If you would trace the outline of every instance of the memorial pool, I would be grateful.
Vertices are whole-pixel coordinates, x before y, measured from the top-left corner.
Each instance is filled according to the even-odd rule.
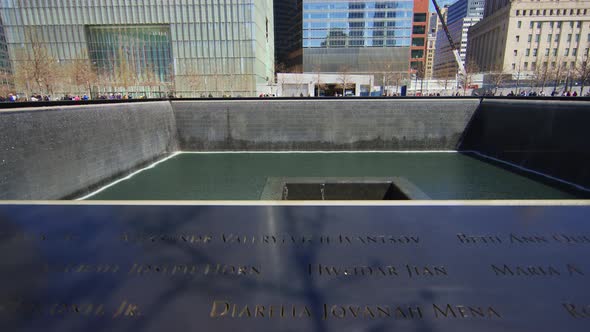
[[[178,153],[154,166],[140,171],[126,179],[107,186],[84,198],[92,200],[259,200],[267,179],[271,177],[404,177],[433,199],[441,200],[504,199],[575,199],[574,195],[504,168],[481,160],[468,153],[446,152],[422,152],[418,153],[400,152],[360,152],[344,153],[340,152],[320,153],[314,152],[294,153],[193,153]]]

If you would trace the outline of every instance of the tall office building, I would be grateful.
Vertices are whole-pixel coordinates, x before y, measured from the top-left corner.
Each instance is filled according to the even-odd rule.
[[[301,50],[302,42],[302,0],[274,0],[275,58],[275,63],[278,71],[298,72],[302,72],[302,54]]]
[[[431,13],[430,13],[428,29],[427,44],[427,48],[425,78],[430,79],[433,77],[434,58],[436,50],[437,35],[438,31],[442,29],[442,23],[436,11]],[[446,24],[446,19],[448,7],[446,4],[443,8],[440,8],[443,19]]]
[[[467,37],[469,28],[477,23],[483,16],[485,0],[459,0],[449,6],[447,13],[447,25],[454,43],[458,45],[461,59],[465,66],[468,41]],[[434,57],[433,76],[441,78],[454,78],[458,71],[458,65],[453,54],[444,30],[440,29],[437,33],[436,45],[436,49]]]
[[[60,65],[87,60],[100,78],[101,85],[110,87],[111,91],[145,91],[148,83],[150,88],[160,90],[167,87],[182,96],[217,95],[227,94],[249,96],[257,94],[257,89],[270,84],[274,77],[274,40],[272,0],[228,0],[223,2],[206,0],[178,0],[174,1],[158,0],[135,1],[129,0],[96,0],[92,1],[0,1],[0,16],[4,23],[9,54],[14,68],[19,68],[18,64],[30,58],[36,45],[45,49],[48,56]]]
[[[344,71],[350,73],[370,74],[388,72],[408,73],[409,67],[409,58],[412,36],[412,30],[414,2],[410,0],[380,1],[320,0],[303,0],[302,15],[303,32],[301,48],[303,72],[327,72],[336,73]]]
[[[570,1],[555,1],[543,0],[532,2],[487,0],[484,19],[469,30],[469,56],[484,71],[511,72],[516,78],[534,77],[544,81],[573,75],[576,65],[588,61],[590,46],[590,0]]]
[[[432,77],[434,60],[434,56],[436,45],[436,36],[438,24],[439,19],[437,14],[437,12],[430,13],[429,19],[427,39],[426,41],[427,45],[426,53],[425,70],[425,79],[431,79]]]

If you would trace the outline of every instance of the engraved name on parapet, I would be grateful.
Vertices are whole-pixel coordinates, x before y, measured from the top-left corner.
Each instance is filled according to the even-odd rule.
[[[399,277],[406,277],[412,279],[422,278],[443,277],[449,276],[446,266],[428,265],[414,265],[408,264],[395,266],[395,265],[372,266],[364,265],[345,265],[315,264],[308,264],[308,273],[310,276],[329,277],[388,277],[392,278]]]
[[[504,244],[521,245],[537,245],[557,243],[561,244],[580,245],[590,245],[590,235],[578,234],[568,234],[558,233],[546,235],[540,234],[519,234],[511,233],[503,235],[495,234],[473,234],[457,233],[456,238],[460,244],[469,245],[500,245]]]

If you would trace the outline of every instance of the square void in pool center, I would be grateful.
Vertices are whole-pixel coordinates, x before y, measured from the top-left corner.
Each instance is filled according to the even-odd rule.
[[[415,153],[393,152],[365,153],[188,153],[179,154],[151,168],[146,169],[127,179],[110,186],[87,198],[94,200],[261,200],[268,179],[275,178],[403,178],[431,199],[572,199],[576,196],[463,153]]]

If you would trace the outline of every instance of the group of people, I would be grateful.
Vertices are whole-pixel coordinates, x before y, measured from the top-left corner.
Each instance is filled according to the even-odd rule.
[[[546,96],[543,90],[542,90],[538,93],[534,91],[530,91],[528,92],[524,90],[517,94],[513,92],[515,91],[511,91],[507,96],[511,97],[514,96],[522,96],[520,97],[529,96],[533,97],[540,96]],[[578,95],[577,91],[565,91],[565,90],[560,94],[555,90],[554,89],[550,95],[550,96],[554,97],[558,96],[571,97],[577,97]],[[587,94],[586,92],[586,97],[590,96],[590,92],[588,92]]]
[[[83,101],[90,100],[90,96],[86,94],[80,95],[73,95],[67,94],[62,97],[53,98],[49,95],[33,94],[28,97],[12,93],[5,96],[0,95],[0,102],[25,102],[29,101],[33,102],[42,101],[51,101],[55,100],[68,101]],[[148,98],[145,95],[133,96],[131,94],[115,93],[111,93],[109,94],[102,94],[98,96],[98,99],[105,100],[114,100],[137,99],[144,99]]]

